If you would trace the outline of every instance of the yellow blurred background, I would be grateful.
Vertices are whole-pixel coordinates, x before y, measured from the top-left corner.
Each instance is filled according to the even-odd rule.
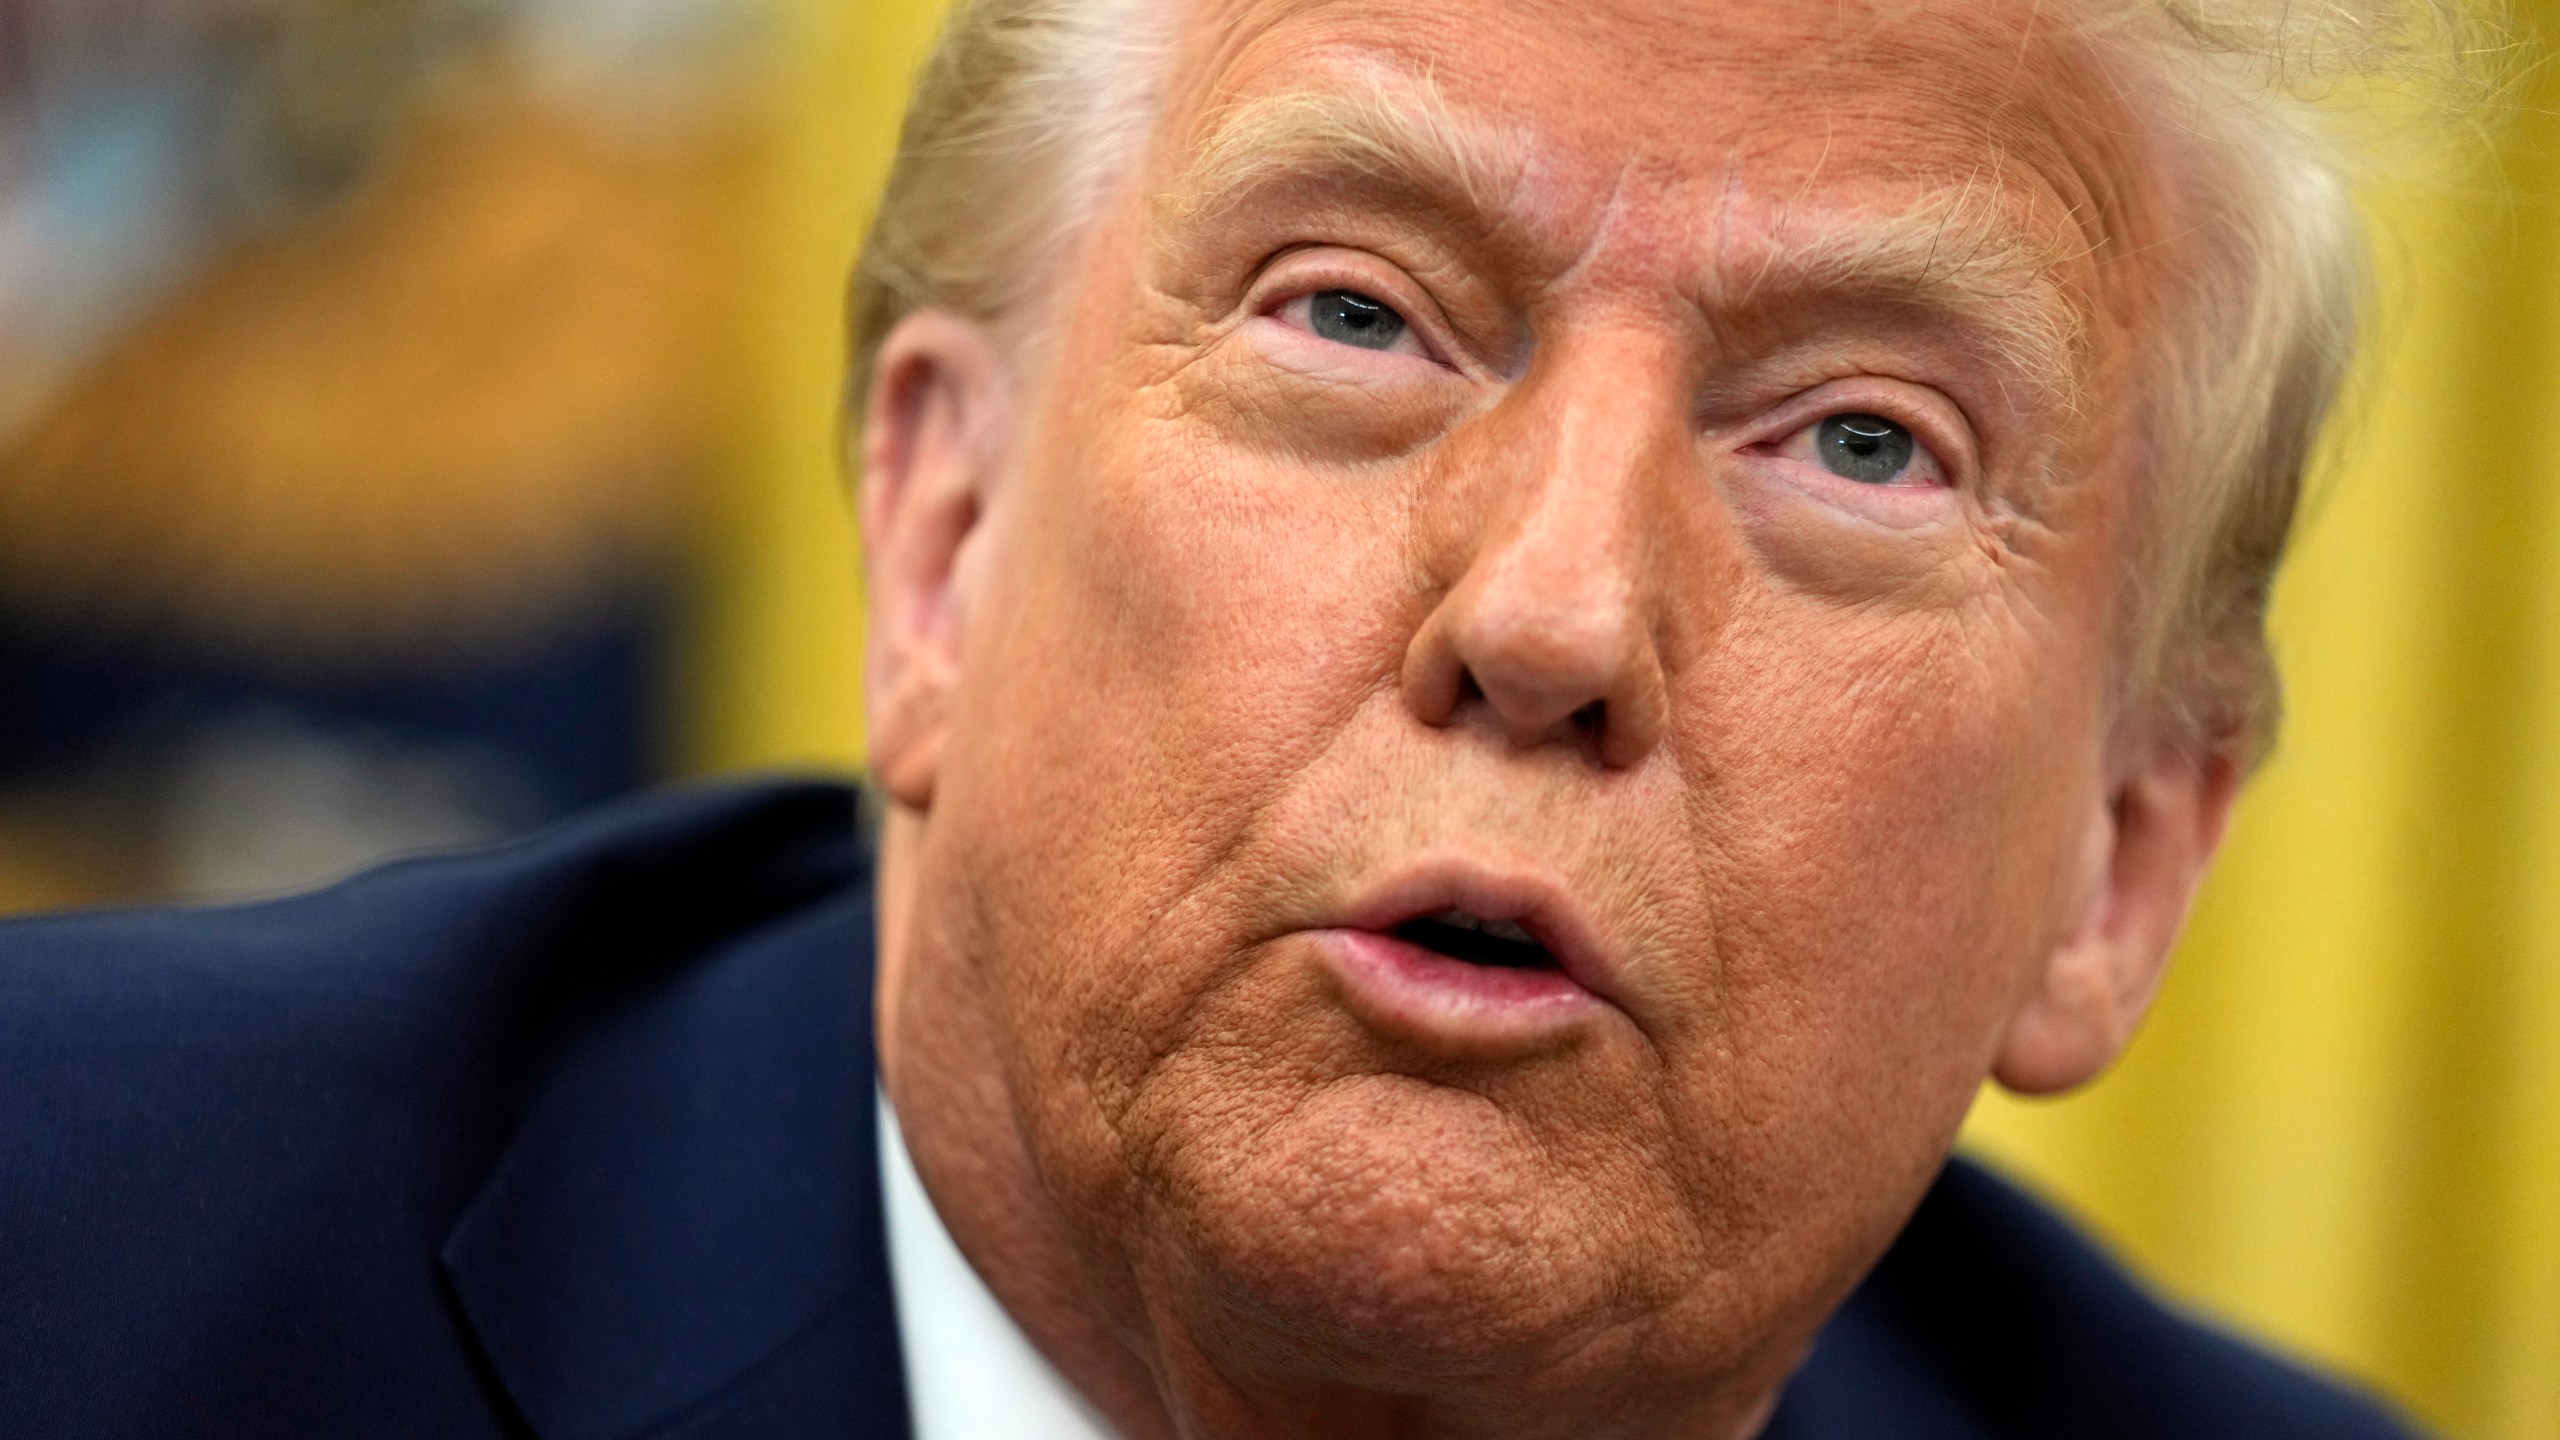
[[[322,737],[336,818],[316,856],[229,877],[167,858],[221,846],[119,777],[153,723],[86,752],[47,729],[0,778],[0,905],[258,889],[409,845],[504,828],[628,782],[749,767],[859,764],[860,595],[836,438],[843,280],[939,0],[622,0],[656,20],[590,35],[522,0],[507,21],[402,46],[406,98],[321,131],[348,153],[319,197],[256,204],[75,345],[8,306],[10,210],[0,197],[0,632],[41,659],[111,633],[163,687],[216,673],[273,719],[247,752],[276,764],[277,736]],[[2383,283],[2374,347],[2277,598],[2276,636],[2292,702],[2282,747],[2251,789],[2150,1025],[2120,1068],[2076,1097],[2034,1104],[1987,1093],[1966,1142],[2078,1214],[2169,1293],[2382,1388],[2443,1433],[2468,1440],[2560,1438],[2560,498],[2542,442],[2560,435],[2560,76],[2532,68],[2514,114],[2440,164],[2371,185]],[[645,712],[620,768],[428,835],[354,825],[445,772],[417,755],[589,755],[592,743],[451,700],[502,671],[518,689]],[[278,0],[262,43],[382,0]],[[0,0],[0,58],[11,40],[49,0]],[[645,658],[600,671],[580,648],[592,632]],[[69,695],[96,689],[54,657],[30,670]],[[2560,31],[2560,0],[2530,0],[2527,33]],[[35,167],[0,150],[0,196]],[[617,0],[547,0],[554,11],[608,13]]]

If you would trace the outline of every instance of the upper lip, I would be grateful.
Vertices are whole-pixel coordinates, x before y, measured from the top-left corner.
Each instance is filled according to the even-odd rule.
[[[1550,953],[1565,976],[1592,993],[1609,999],[1612,966],[1591,917],[1572,891],[1551,878],[1531,870],[1492,866],[1457,857],[1408,864],[1369,890],[1349,908],[1346,927],[1387,933],[1408,922],[1456,910],[1486,921],[1506,921],[1518,925]]]

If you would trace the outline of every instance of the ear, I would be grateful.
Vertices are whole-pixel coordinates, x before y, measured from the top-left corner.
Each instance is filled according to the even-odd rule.
[[[2083,900],[2075,920],[2041,965],[2034,987],[2010,1018],[1992,1072],[2003,1085],[2025,1094],[2043,1094],[2069,1089],[2094,1077],[2121,1053],[2154,995],[2197,886],[2222,838],[2240,785],[2239,768],[2227,758],[2165,744],[2126,777],[2092,817],[2082,860]]]
[[[1009,381],[997,349],[983,327],[947,312],[923,311],[906,316],[885,337],[875,357],[862,423],[860,506],[869,600],[865,687],[873,779],[894,803],[917,809],[929,807],[958,678],[972,567],[966,564],[1009,449]]]

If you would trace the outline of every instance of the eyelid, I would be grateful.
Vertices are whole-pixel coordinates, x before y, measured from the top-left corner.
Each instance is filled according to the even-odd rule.
[[[1245,314],[1275,318],[1289,306],[1327,290],[1342,289],[1364,294],[1395,310],[1424,352],[1420,358],[1454,371],[1465,368],[1451,357],[1461,353],[1452,340],[1453,330],[1434,302],[1398,268],[1359,251],[1330,246],[1303,246],[1278,253],[1248,287]]]
[[[1935,460],[1944,489],[1971,490],[1979,467],[1978,449],[1958,407],[1924,386],[1882,377],[1859,377],[1818,385],[1784,402],[1762,423],[1753,427],[1754,438],[1743,443],[1742,450],[1771,452],[1832,415],[1869,412],[1903,426],[1912,433],[1916,444]],[[1938,404],[1930,404],[1923,396],[1937,398]]]

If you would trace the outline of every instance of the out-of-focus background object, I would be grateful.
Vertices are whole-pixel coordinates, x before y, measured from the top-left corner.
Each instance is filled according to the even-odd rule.
[[[666,693],[699,563],[689,542],[721,502],[751,390],[746,318],[761,295],[754,169],[774,122],[753,91],[767,17],[755,0],[0,0],[0,902],[259,893],[316,882],[391,853],[493,837],[655,778],[675,760]]]
[[[767,764],[856,765],[860,606],[836,444],[842,282],[939,0],[0,0],[0,903],[276,889],[406,849],[499,833],[658,776]],[[2377,181],[2385,313],[2361,397],[2277,601],[2293,713],[2281,750],[2252,790],[2150,1027],[2116,1074],[2056,1104],[1987,1098],[1967,1140],[2080,1213],[2168,1290],[2380,1386],[2458,1440],[2547,1440],[2560,1433],[2560,488],[2543,480],[2560,417],[2560,73],[2542,66],[2468,165]],[[2528,30],[2560,34],[2560,0],[2530,0]]]

